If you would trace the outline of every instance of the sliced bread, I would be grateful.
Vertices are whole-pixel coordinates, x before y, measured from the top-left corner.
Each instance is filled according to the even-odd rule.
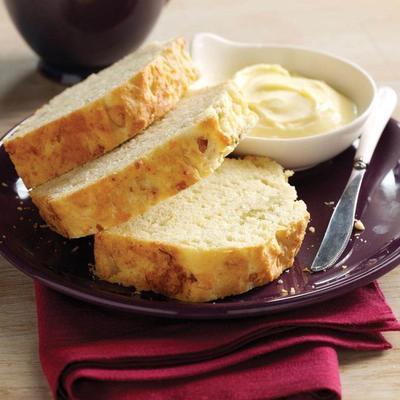
[[[201,90],[182,100],[176,108],[141,134],[111,152],[32,190],[31,196],[45,221],[55,230],[66,237],[73,238],[89,235],[123,222],[146,211],[149,207],[191,185],[211,173],[220,166],[225,156],[235,148],[242,134],[253,127],[258,118],[248,108],[236,86],[232,82],[215,87]]]
[[[279,164],[266,158],[249,156],[243,159],[226,159],[223,164],[214,174],[152,208],[142,215],[116,227],[95,235],[95,274],[101,279],[127,286],[132,286],[141,291],[150,290],[177,299],[190,302],[204,302],[242,293],[276,279],[283,271],[291,266],[302,242],[309,217],[305,203],[297,200],[296,190],[286,182],[289,174]]]
[[[176,105],[191,83],[197,79],[197,72],[185,48],[185,43],[182,38],[168,42],[150,44],[129,55],[110,67],[89,77],[84,81],[62,92],[20,125],[5,142],[5,148],[14,164],[19,175],[27,187],[35,187],[109,151],[140,132]]]

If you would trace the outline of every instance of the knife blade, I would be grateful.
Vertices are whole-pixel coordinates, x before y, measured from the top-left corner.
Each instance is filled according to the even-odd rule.
[[[341,197],[336,206],[331,218],[320,246],[311,266],[311,271],[314,272],[324,271],[333,266],[342,254],[347,246],[353,230],[355,213],[360,189],[364,175],[380,137],[397,104],[397,94],[391,87],[381,87],[378,91],[370,117],[367,121],[356,152],[354,159],[352,172]]]

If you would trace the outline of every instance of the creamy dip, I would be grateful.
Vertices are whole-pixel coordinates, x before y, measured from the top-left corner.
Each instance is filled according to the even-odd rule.
[[[357,115],[357,107],[352,101],[336,91],[323,81],[305,78],[297,75],[292,75],[285,69],[279,65],[267,64],[257,64],[245,68],[237,72],[233,78],[241,89],[251,108],[259,117],[259,122],[249,134],[253,136],[287,138],[301,137],[315,135],[327,132],[351,122]]]

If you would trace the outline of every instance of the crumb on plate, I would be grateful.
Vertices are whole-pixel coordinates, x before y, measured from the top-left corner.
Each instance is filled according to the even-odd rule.
[[[354,223],[354,227],[356,230],[363,231],[365,230],[365,227],[362,221],[357,219],[356,219]]]

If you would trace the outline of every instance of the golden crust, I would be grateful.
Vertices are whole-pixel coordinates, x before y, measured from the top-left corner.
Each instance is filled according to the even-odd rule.
[[[143,158],[132,163],[123,169],[75,192],[59,198],[39,195],[35,189],[31,192],[32,200],[39,209],[41,215],[50,227],[65,237],[74,238],[89,235],[114,226],[146,211],[149,207],[191,185],[214,171],[222,162],[224,157],[233,150],[238,141],[238,137],[229,136],[222,131],[217,115],[211,115],[178,137],[168,142],[161,148],[155,150]]]
[[[103,97],[71,113],[42,126],[20,137],[12,137],[4,143],[5,148],[14,164],[17,171],[27,187],[35,187],[109,151],[137,134],[174,107],[193,81],[197,79],[197,72],[186,51],[184,39],[176,39],[149,64],[132,78]]]
[[[279,277],[284,270],[292,266],[305,234],[305,230],[310,216],[306,212],[303,219],[292,223],[285,229],[277,232],[275,238],[259,246],[227,249],[209,250],[186,248],[158,242],[147,242],[106,231],[100,233],[95,236],[95,254],[96,264],[94,274],[101,279],[127,286],[133,286],[140,291],[150,290],[180,300],[190,302],[204,302],[239,294],[246,292],[254,288],[265,284]]]

